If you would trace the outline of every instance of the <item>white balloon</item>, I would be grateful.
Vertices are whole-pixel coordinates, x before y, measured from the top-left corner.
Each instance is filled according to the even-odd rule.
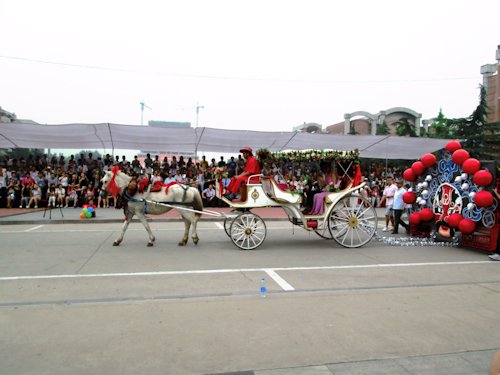
[[[461,176],[462,180],[466,180],[468,178],[468,174],[466,173],[462,173]]]
[[[419,189],[419,191],[422,187],[422,183],[418,183],[417,185],[417,189]]]
[[[419,203],[420,206],[425,206],[427,202],[425,201],[427,200],[421,200]]]
[[[457,176],[455,179],[455,183],[461,183],[462,181],[462,180],[461,176]]]
[[[476,192],[470,192],[469,195],[470,198],[473,199],[474,199],[474,198],[476,194]]]
[[[422,185],[423,188],[427,188],[428,186],[428,182],[423,182]]]
[[[462,189],[464,190],[468,190],[469,188],[469,184],[467,183],[463,183],[461,186]]]
[[[467,206],[467,207],[469,210],[473,210],[474,206],[474,203],[469,203]]]
[[[428,196],[429,193],[428,190],[423,190],[422,193],[422,195],[424,198]]]
[[[430,182],[432,180],[432,176],[431,175],[427,175],[425,179],[426,181]]]
[[[412,192],[413,190],[414,189],[410,188],[409,187],[408,192]]]

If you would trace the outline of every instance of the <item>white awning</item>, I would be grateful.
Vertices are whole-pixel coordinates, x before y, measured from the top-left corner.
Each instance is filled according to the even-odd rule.
[[[0,123],[0,148],[40,148],[63,149],[98,149],[121,150],[175,151],[181,153],[192,153],[196,151],[238,153],[242,147],[249,146],[255,150],[264,147],[272,151],[279,151],[287,149],[327,149],[350,150],[359,149],[362,158],[401,159],[411,160],[420,158],[424,153],[436,151],[443,148],[449,140],[428,138],[389,136],[315,134],[295,132],[270,132],[239,130],[228,130],[202,127],[198,128],[140,126],[103,123],[95,124],[78,124],[48,125],[17,123]]]

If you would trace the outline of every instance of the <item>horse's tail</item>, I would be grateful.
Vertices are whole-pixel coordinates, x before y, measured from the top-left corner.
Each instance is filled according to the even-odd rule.
[[[193,209],[201,212],[202,210],[203,212],[203,203],[201,195],[198,189],[193,187],[190,188],[193,189]],[[197,213],[195,214],[200,216],[203,214],[199,213]]]

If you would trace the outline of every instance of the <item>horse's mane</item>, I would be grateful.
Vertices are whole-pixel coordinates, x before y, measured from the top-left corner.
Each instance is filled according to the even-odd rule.
[[[129,176],[123,172],[119,171],[116,174],[115,181],[117,186],[122,190],[127,187],[130,182],[132,179],[133,178]]]
[[[132,178],[126,174],[118,170],[114,170],[112,171],[108,171],[107,174],[110,178],[106,187],[107,192],[115,196],[122,192],[127,187],[130,182]]]

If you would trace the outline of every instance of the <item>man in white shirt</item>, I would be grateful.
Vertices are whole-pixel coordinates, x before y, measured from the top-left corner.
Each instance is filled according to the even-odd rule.
[[[409,225],[402,221],[401,217],[405,209],[405,203],[403,200],[403,196],[407,191],[403,185],[403,181],[399,179],[396,183],[397,189],[394,195],[393,207],[394,217],[394,229],[392,234],[398,234],[399,225],[401,225],[405,228],[408,234],[410,228]]]
[[[203,190],[201,195],[203,200],[206,207],[215,207],[217,204],[218,199],[216,197],[216,192],[213,185],[211,184],[210,183],[209,187]]]
[[[379,208],[385,200],[386,204],[385,221],[386,224],[382,231],[386,231],[390,230],[389,225],[390,221],[394,229],[394,221],[393,210],[392,208],[394,199],[394,195],[397,190],[397,186],[393,182],[392,176],[387,176],[387,184],[383,192],[383,196],[379,204]]]

